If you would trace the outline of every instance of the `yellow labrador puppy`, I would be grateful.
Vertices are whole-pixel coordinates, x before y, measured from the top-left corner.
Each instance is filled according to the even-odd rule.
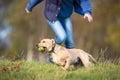
[[[64,70],[68,70],[70,69],[70,65],[75,65],[73,66],[77,67],[81,65],[86,66],[84,67],[88,67],[92,65],[92,63],[96,63],[95,59],[89,54],[84,51],[80,49],[66,49],[66,48],[55,43],[54,39],[44,39],[40,41],[37,45],[38,49],[42,52],[46,53],[50,53],[52,58],[52,61],[56,64],[60,66],[62,66],[60,67]]]

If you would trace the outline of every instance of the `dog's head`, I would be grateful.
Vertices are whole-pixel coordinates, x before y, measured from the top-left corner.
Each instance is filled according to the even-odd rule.
[[[39,50],[39,51],[43,52],[47,52],[51,51],[55,43],[55,40],[53,39],[44,39],[42,40],[36,45]]]

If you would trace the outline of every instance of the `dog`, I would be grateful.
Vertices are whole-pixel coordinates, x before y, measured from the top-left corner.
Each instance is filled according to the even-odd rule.
[[[70,69],[70,65],[74,65],[76,67],[80,66],[89,67],[94,63],[96,63],[96,60],[92,57],[93,56],[80,49],[74,49],[76,48],[72,49],[67,49],[64,47],[60,45],[56,44],[54,39],[44,39],[40,41],[37,45],[38,48],[42,48],[44,49],[40,52],[45,53],[49,53],[51,56],[53,64],[54,63],[57,65],[61,66],[62,69],[66,71],[69,71]]]

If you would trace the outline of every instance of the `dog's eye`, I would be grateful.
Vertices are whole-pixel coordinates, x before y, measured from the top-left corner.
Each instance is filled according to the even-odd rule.
[[[45,43],[45,41],[42,42]]]

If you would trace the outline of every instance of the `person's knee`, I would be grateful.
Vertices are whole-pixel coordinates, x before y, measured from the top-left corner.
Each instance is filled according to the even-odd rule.
[[[60,37],[61,42],[64,42],[66,40],[67,36],[65,35]]]
[[[57,44],[61,44],[65,41],[67,36],[66,35],[65,33],[64,35],[62,35],[58,37],[55,39]]]

